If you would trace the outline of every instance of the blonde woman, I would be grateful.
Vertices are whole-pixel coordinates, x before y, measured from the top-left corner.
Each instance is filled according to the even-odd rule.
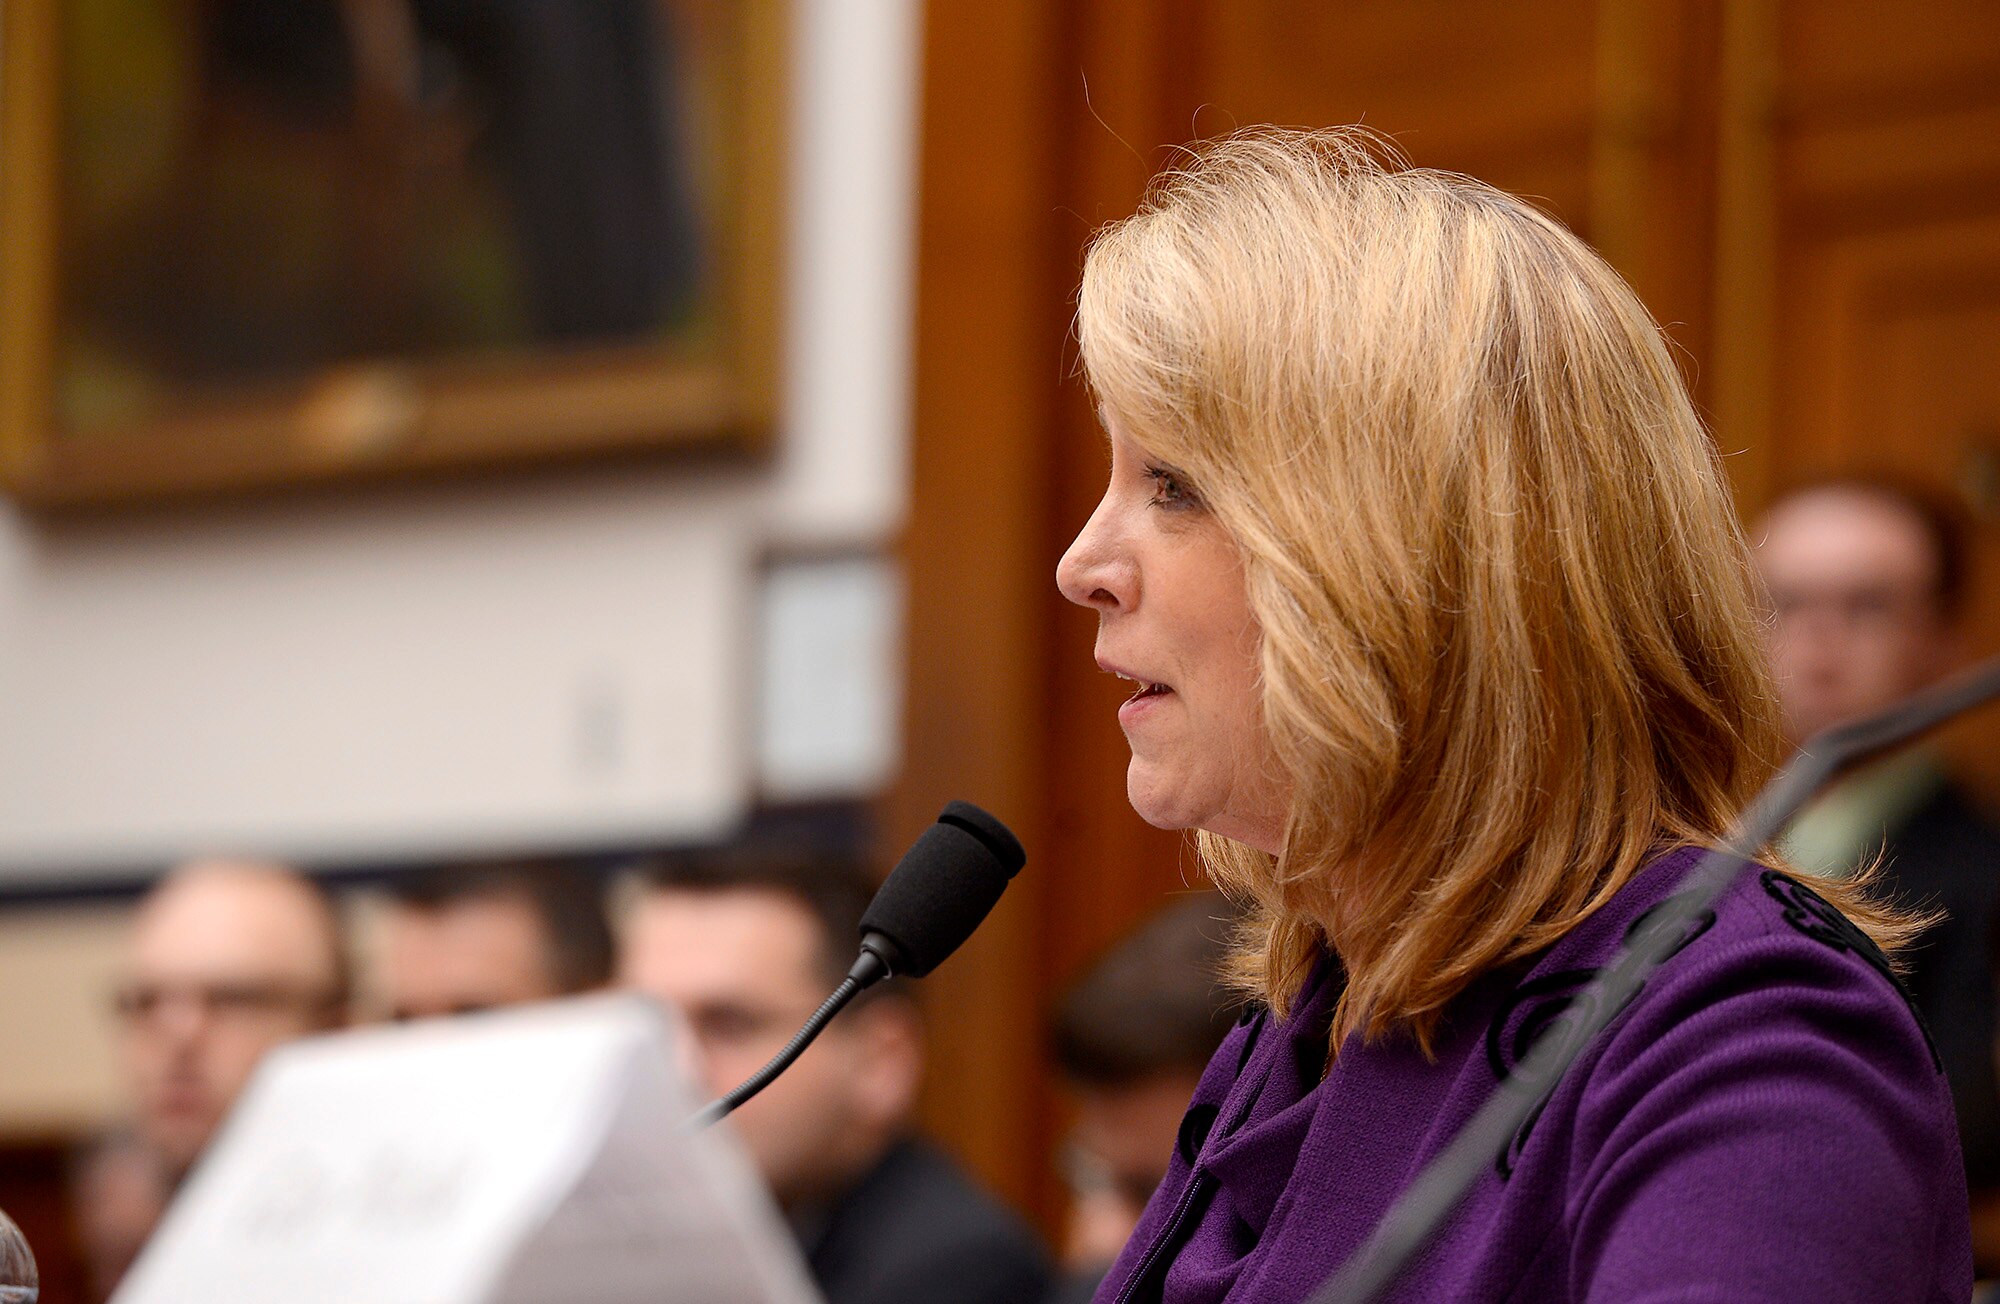
[[[1110,487],[1058,568],[1064,595],[1099,613],[1098,664],[1135,682],[1119,716],[1131,749],[1127,793],[1150,823],[1196,830],[1211,874],[1255,912],[1234,959],[1263,1008],[1219,1050],[1195,1096],[1169,1173],[1098,1300],[1299,1301],[1352,1252],[1415,1171],[1444,1145],[1736,814],[1780,751],[1746,557],[1717,464],[1658,331],[1627,287],[1573,236],[1525,203],[1465,177],[1404,168],[1358,133],[1262,130],[1202,148],[1090,248],[1078,307],[1082,359],[1111,440]],[[1778,871],[1751,865],[1591,1049],[1395,1289],[1403,1300],[1965,1300],[1971,1280],[1964,1184],[1948,1094],[1931,1046],[1884,958],[1905,922],[1837,884],[1812,893]]]

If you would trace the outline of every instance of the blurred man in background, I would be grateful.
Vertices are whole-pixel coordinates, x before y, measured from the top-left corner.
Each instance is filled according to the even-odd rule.
[[[583,993],[606,986],[613,973],[614,949],[599,879],[587,871],[554,864],[520,863],[457,867],[426,873],[393,888],[382,929],[380,996],[391,1017],[400,1020],[465,1013]]]
[[[1229,1031],[1241,1003],[1220,984],[1220,969],[1236,914],[1223,898],[1209,892],[1161,912],[1093,965],[1057,1004],[1053,1032],[1055,1056],[1076,1109],[1065,1160],[1072,1198],[1063,1244],[1064,1282],[1055,1300],[1086,1302],[1136,1226],[1145,1205],[1166,1173],[1170,1156],[1189,1125],[1188,1103],[1211,1055]]]
[[[862,994],[785,1074],[730,1119],[790,1221],[828,1304],[1036,1304],[1049,1283],[1042,1251],[1025,1226],[909,1130],[923,1064],[922,1027],[908,998],[893,984]],[[719,1095],[749,1076],[781,1048],[845,975],[856,949],[868,887],[854,867],[777,853],[679,858],[653,871],[629,921],[621,967],[623,982],[680,1008],[698,1044],[707,1091]]]
[[[336,912],[320,885],[280,865],[211,859],[186,865],[153,889],[140,904],[117,1002],[122,1024],[122,1060],[134,1103],[136,1133],[162,1160],[171,1181],[178,1183],[199,1157],[265,1053],[286,1041],[339,1027],[345,1022],[348,996],[348,960]]]
[[[1969,585],[1966,529],[1951,506],[1918,490],[1876,481],[1842,480],[1811,485],[1778,499],[1757,529],[1757,559],[1773,607],[1772,652],[1789,733],[1796,743],[1832,726],[1880,711],[1947,674],[1964,656],[1961,620]],[[1804,811],[1785,835],[1784,852],[1802,870],[1839,876],[1882,857],[1881,891],[1915,909],[1941,911],[1941,919],[1906,952],[1909,988],[1935,1039],[1955,1100],[1973,1200],[1975,1249],[1982,1273],[2000,1272],[2000,1088],[1994,1064],[1996,1021],[1992,933],[2000,914],[2000,827],[1949,777],[1936,752],[1920,746],[1846,776]]]

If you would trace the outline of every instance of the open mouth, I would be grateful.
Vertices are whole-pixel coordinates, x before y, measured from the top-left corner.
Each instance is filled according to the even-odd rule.
[[[1124,679],[1138,686],[1128,701],[1136,701],[1167,694],[1172,692],[1171,688],[1163,684],[1139,680],[1131,676],[1120,674],[1119,678]]]

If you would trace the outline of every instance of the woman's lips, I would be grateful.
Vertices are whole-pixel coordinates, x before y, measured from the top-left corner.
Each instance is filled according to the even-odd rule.
[[[1137,691],[1121,705],[1117,714],[1122,726],[1128,727],[1154,709],[1162,702],[1173,695],[1173,690],[1165,685],[1142,683]]]
[[[1134,685],[1133,693],[1120,708],[1118,714],[1121,724],[1128,726],[1157,707],[1159,703],[1173,694],[1172,687],[1159,682],[1147,680],[1099,656],[1098,663],[1100,669]]]

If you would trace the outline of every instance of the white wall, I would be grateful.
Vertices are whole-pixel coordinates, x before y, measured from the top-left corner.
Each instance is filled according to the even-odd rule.
[[[736,820],[753,794],[753,616],[758,558],[772,545],[882,546],[905,511],[919,0],[797,0],[786,377],[778,455],[770,466],[598,470],[141,514],[103,520],[29,518],[0,504],[0,873],[33,879],[141,869],[201,848],[245,849],[329,862],[506,847],[573,846],[708,835]]]
[[[126,1104],[115,1057],[116,1037],[113,996],[124,960],[131,906],[106,903],[71,904],[12,909],[0,914],[0,1045],[8,1049],[0,1061],[0,1137],[45,1137],[85,1131],[117,1116]]]

